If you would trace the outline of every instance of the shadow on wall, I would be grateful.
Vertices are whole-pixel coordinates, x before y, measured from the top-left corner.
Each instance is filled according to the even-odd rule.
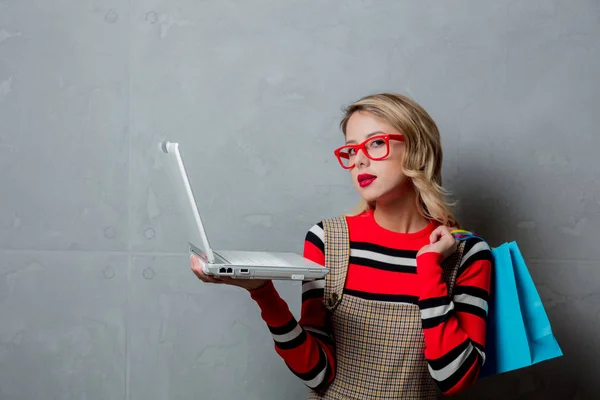
[[[466,165],[463,161],[460,168],[470,172],[468,178],[455,180],[452,190],[457,200],[457,216],[463,229],[467,229],[476,232],[494,246],[513,240],[519,243],[552,325],[553,332],[562,348],[564,356],[530,367],[481,380],[469,391],[456,397],[462,399],[510,399],[514,400],[559,399],[583,399],[600,398],[600,385],[595,377],[600,364],[598,357],[599,340],[597,331],[600,295],[590,285],[589,296],[581,295],[581,280],[590,275],[595,282],[600,282],[600,270],[594,265],[576,267],[577,277],[569,279],[560,279],[565,273],[574,274],[574,266],[566,265],[562,262],[527,260],[530,247],[518,239],[518,228],[513,226],[514,216],[520,214],[519,201],[513,190],[506,190],[511,184],[511,176],[500,173],[485,163]]]

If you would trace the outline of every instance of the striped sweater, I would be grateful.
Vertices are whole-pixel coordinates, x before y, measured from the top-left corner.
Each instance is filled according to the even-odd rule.
[[[491,273],[491,251],[483,241],[474,238],[467,241],[456,281],[453,297],[449,297],[446,285],[442,279],[441,255],[437,253],[425,253],[417,257],[418,250],[429,243],[429,235],[438,226],[433,222],[420,232],[403,234],[384,229],[375,222],[372,211],[357,216],[347,217],[350,243],[350,258],[344,296],[355,296],[372,301],[412,303],[420,308],[425,344],[424,356],[427,361],[429,372],[443,394],[456,394],[469,387],[476,379],[485,359],[485,345],[487,310]],[[335,379],[336,364],[335,350],[331,336],[335,332],[327,332],[328,310],[323,306],[324,279],[302,283],[302,305],[300,321],[296,321],[284,300],[280,298],[272,283],[249,293],[261,309],[261,314],[273,337],[276,351],[282,358],[290,370],[311,389],[322,389]],[[304,245],[304,257],[323,265],[325,261],[322,223],[318,223],[307,232]]]

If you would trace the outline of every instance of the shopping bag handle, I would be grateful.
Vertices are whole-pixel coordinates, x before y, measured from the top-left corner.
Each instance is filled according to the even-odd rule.
[[[456,240],[463,241],[467,240],[471,238],[477,238],[485,242],[485,240],[479,236],[469,231],[460,229],[454,229],[456,230],[451,230],[450,233],[454,236]]]

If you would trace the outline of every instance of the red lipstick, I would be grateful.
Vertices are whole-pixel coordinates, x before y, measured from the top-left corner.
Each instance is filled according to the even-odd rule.
[[[358,182],[361,187],[365,187],[371,184],[377,177],[373,175],[369,174],[359,174],[357,178]]]

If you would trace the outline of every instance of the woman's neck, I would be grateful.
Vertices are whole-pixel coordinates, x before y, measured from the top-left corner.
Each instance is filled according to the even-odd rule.
[[[386,229],[394,232],[403,233],[410,233],[417,232],[425,228],[431,222],[419,213],[416,203],[416,193],[414,189],[392,200],[386,201],[377,201],[374,213],[374,218],[377,224]]]

